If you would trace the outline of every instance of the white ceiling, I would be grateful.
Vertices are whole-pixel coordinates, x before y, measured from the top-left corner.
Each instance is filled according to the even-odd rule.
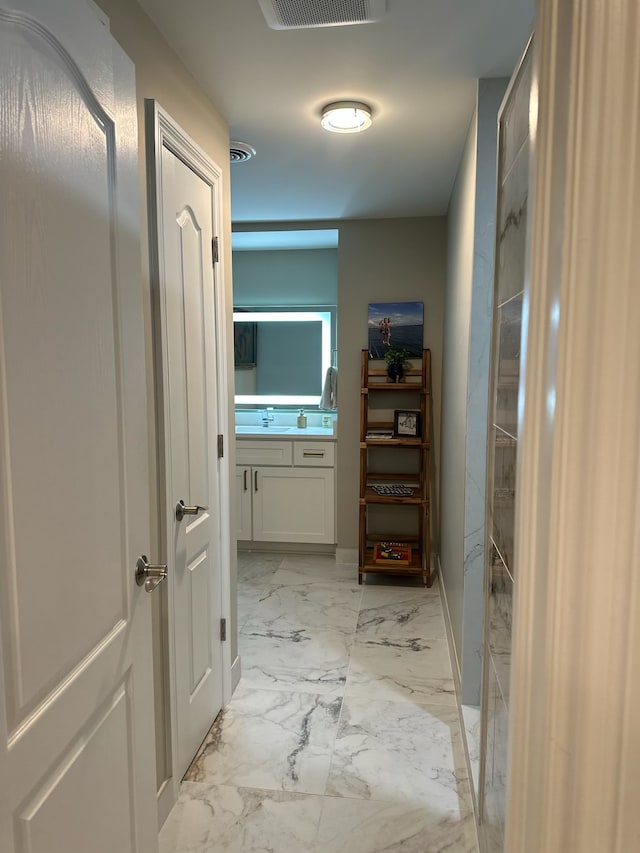
[[[476,78],[510,76],[531,30],[535,0],[388,0],[388,13],[380,23],[304,30],[270,30],[256,0],[139,0],[230,125],[231,139],[250,143],[257,151],[256,157],[245,163],[232,165],[232,219],[237,222],[416,216],[445,214],[473,108]],[[374,126],[363,134],[330,134],[320,128],[320,108],[328,102],[343,99],[360,99],[373,106]]]

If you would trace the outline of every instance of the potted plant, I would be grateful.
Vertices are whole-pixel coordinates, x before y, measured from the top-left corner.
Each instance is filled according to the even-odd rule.
[[[387,364],[387,373],[391,381],[398,382],[402,381],[404,375],[404,371],[409,354],[408,350],[391,346],[385,353],[384,358]]]

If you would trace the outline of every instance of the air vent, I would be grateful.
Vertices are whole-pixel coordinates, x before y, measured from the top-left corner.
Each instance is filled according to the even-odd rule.
[[[386,13],[386,0],[258,0],[268,24],[272,29],[289,29],[337,26],[373,22],[381,19]]]
[[[251,146],[245,143],[236,141],[232,141],[230,144],[230,163],[238,163],[247,161],[257,154],[256,153],[255,149]]]

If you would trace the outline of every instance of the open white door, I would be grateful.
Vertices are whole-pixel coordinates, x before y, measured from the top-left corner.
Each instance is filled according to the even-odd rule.
[[[150,853],[158,848],[155,798],[150,598],[134,580],[137,557],[149,547],[148,459],[137,187],[137,145],[134,67],[109,34],[108,22],[84,0],[0,0],[0,78],[2,82],[0,148],[0,675],[0,851],[8,853]]]
[[[228,496],[228,470],[219,466],[217,443],[220,423],[225,422],[226,403],[218,398],[226,388],[221,341],[222,296],[216,274],[215,227],[221,221],[219,171],[155,103],[147,102],[148,132],[154,141],[151,209],[157,210],[155,268],[156,329],[164,403],[164,446],[167,561],[169,565],[169,608],[172,645],[173,777],[179,782],[223,704],[225,661],[221,636],[223,556],[230,534],[221,521],[221,484],[227,484],[223,494]]]

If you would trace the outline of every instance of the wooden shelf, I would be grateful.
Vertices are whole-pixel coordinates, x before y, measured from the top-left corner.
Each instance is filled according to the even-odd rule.
[[[359,583],[368,572],[421,576],[427,586],[431,586],[430,559],[429,433],[431,418],[430,379],[430,350],[424,349],[421,356],[405,374],[407,381],[399,383],[386,382],[386,370],[381,360],[371,360],[367,350],[362,350],[361,365],[359,541]],[[413,395],[414,408],[419,409],[421,434],[416,437],[376,437],[369,434],[375,430],[393,430],[393,421],[388,421],[389,413],[378,408],[385,394]],[[392,531],[381,535],[370,530],[370,510],[372,506],[393,506],[403,509],[412,507],[411,521],[402,527],[414,528],[416,532],[409,535]],[[374,561],[374,549],[372,544],[381,541],[411,542],[413,546],[410,565],[399,565],[391,561],[383,564]],[[398,467],[411,467],[413,471],[400,473],[380,473],[371,469],[370,457],[376,460],[376,467],[392,467],[388,464],[380,465],[387,457],[379,455],[383,447],[394,453],[407,448],[418,452],[412,457],[402,454],[402,466],[398,460]],[[414,489],[414,495],[380,495],[372,489],[376,483],[406,485]],[[401,410],[406,401],[397,397],[386,409]],[[378,416],[378,420],[370,419],[370,413]],[[370,400],[375,393],[375,404]]]
[[[423,449],[429,449],[429,442],[411,438],[367,438],[361,443],[361,447],[375,447],[382,446],[405,447]]]
[[[360,498],[360,504],[389,504],[412,505],[417,506],[424,505],[428,505],[429,501],[427,498],[423,498],[419,493],[412,496],[388,495],[380,495],[374,491],[371,487],[366,487],[364,497]],[[417,487],[416,492],[420,491]]]
[[[393,560],[386,564],[382,564],[374,562],[373,549],[368,547],[366,551],[363,571],[368,572],[379,572],[387,574],[411,574],[416,575],[426,573],[427,569],[423,568],[421,555],[419,550],[412,552],[411,565],[394,565]]]

